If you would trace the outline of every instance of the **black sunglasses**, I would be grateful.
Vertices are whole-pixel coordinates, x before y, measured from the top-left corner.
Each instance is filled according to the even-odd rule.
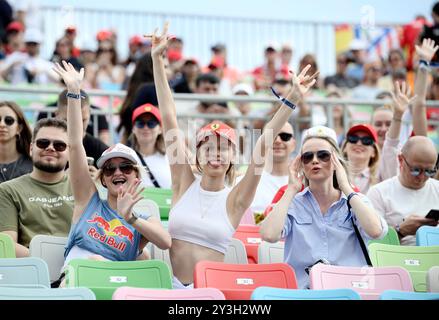
[[[52,144],[54,149],[58,152],[62,152],[66,150],[67,146],[68,145],[64,142],[59,140],[39,139],[37,140],[36,141],[36,146],[41,149],[46,149]]]
[[[135,122],[135,126],[140,129],[144,128],[145,126],[145,125],[150,129],[152,129],[156,127],[159,123],[156,119],[149,119],[151,120],[144,121],[140,120],[136,120]]]
[[[316,152],[306,152],[301,155],[301,160],[303,164],[307,164],[311,162],[314,158],[315,153],[316,155],[318,160],[322,161],[323,162],[327,162],[330,160],[331,156],[331,152],[330,152],[326,150],[320,150]]]
[[[15,123],[16,119],[11,116],[6,116],[2,118],[0,115],[0,123],[4,118],[4,122],[7,126],[11,126]]]
[[[284,132],[279,133],[278,135],[283,142],[286,142],[292,139],[293,138],[293,134]]]
[[[422,174],[423,171],[424,173],[424,175],[429,178],[431,178],[435,176],[437,172],[437,168],[431,169],[425,169],[416,167],[412,167],[407,161],[403,155],[402,157],[409,168],[410,172],[411,175],[415,177],[416,177]]]
[[[102,170],[103,174],[108,177],[113,175],[116,171],[118,169],[124,174],[130,175],[135,169],[137,172],[137,168],[133,164],[124,162],[117,165],[111,163],[103,167]]]
[[[360,136],[354,135],[348,135],[347,137],[347,141],[350,143],[355,144],[359,141],[361,141],[362,144],[366,146],[370,146],[374,144],[374,141],[372,137],[368,136],[358,137]]]

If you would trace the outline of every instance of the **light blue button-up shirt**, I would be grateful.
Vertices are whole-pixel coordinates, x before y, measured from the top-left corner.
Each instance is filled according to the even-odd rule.
[[[339,200],[332,204],[324,216],[321,212],[319,206],[311,191],[307,188],[295,196],[289,207],[282,235],[285,240],[284,261],[294,268],[299,288],[309,288],[309,277],[304,269],[323,258],[329,261],[332,265],[347,266],[366,266],[367,264],[349,215],[346,196],[342,194]],[[371,238],[366,234],[355,218],[355,213],[352,209],[355,222],[366,245]],[[380,218],[383,230],[380,238],[387,234],[388,226],[384,219]],[[368,206],[372,206],[368,198],[360,193],[361,198]]]

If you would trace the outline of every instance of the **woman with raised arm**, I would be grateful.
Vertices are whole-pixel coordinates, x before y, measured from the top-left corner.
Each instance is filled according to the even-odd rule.
[[[283,104],[266,127],[262,136],[257,141],[249,167],[243,179],[233,187],[235,149],[237,141],[234,130],[221,122],[215,121],[202,128],[196,136],[196,165],[200,175],[195,176],[186,157],[185,141],[178,128],[175,105],[167,79],[163,61],[169,38],[167,34],[168,26],[166,23],[163,32],[159,37],[155,32],[152,38],[152,52],[154,75],[165,140],[166,150],[170,163],[173,195],[168,227],[172,238],[170,257],[174,274],[174,288],[184,288],[191,287],[195,265],[202,260],[222,262],[229,243],[245,211],[251,205],[264,165],[264,158],[278,133],[292,113],[293,104],[297,104],[303,99],[303,95],[315,82],[316,75],[305,76],[310,67],[306,67],[299,76],[293,75],[293,88],[286,98],[291,108]]]
[[[70,157],[69,162],[69,173],[75,201],[71,229],[65,254],[65,265],[73,258],[84,258],[105,259],[115,261],[124,261],[135,260],[149,240],[162,249],[168,249],[171,244],[171,237],[163,228],[159,220],[145,212],[133,212],[133,206],[142,199],[140,194],[144,188],[138,188],[142,177],[142,171],[135,152],[130,147],[118,144],[107,149],[97,161],[97,165],[100,170],[97,178],[108,191],[106,202],[100,199],[96,186],[89,174],[86,155],[82,142],[82,125],[80,98],[80,89],[84,73],[84,68],[79,73],[71,65],[63,61],[63,68],[58,63],[54,70],[59,74],[66,84],[68,91],[68,132]]]

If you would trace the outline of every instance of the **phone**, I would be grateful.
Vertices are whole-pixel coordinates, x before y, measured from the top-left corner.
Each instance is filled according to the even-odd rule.
[[[430,210],[428,214],[424,217],[426,218],[433,219],[437,221],[439,220],[439,210],[437,209],[434,209]]]
[[[87,157],[87,162],[89,166],[95,165],[94,164],[94,158],[92,157]]]

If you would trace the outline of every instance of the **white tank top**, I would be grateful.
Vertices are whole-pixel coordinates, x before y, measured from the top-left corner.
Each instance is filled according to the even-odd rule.
[[[227,187],[220,191],[216,192],[207,191],[202,189],[200,184],[202,179],[197,178],[170,211],[168,230],[172,238],[185,241],[207,247],[225,254],[232,237],[235,232],[235,229],[229,220],[226,208],[226,201],[231,189]]]

